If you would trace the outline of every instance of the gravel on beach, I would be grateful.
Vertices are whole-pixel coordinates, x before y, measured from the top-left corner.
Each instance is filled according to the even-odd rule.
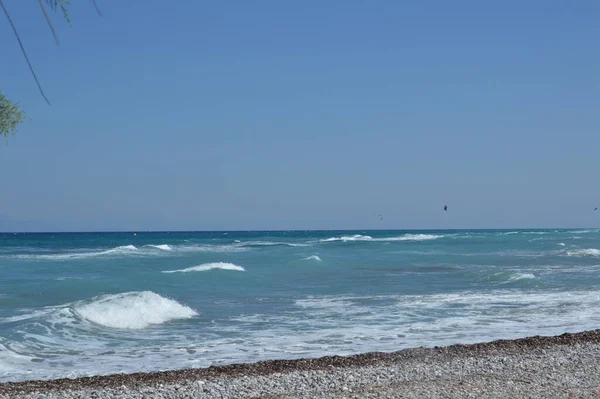
[[[500,340],[486,343],[443,347],[407,349],[392,353],[376,352],[350,356],[329,356],[313,359],[263,361],[256,363],[148,373],[122,374],[72,379],[0,383],[0,398],[66,399],[79,398],[261,398],[450,398],[600,398],[600,329],[551,337],[538,336],[514,340]]]

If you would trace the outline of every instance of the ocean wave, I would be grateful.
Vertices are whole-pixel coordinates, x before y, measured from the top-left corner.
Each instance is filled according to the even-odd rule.
[[[107,295],[96,298],[90,303],[74,306],[74,312],[84,319],[95,324],[111,328],[128,329],[142,329],[154,325],[162,324],[172,320],[181,319],[189,319],[198,313],[186,306],[181,304],[174,300],[163,297],[151,291],[144,291],[140,292],[131,292],[113,295]]]
[[[507,280],[510,282],[512,282],[524,279],[534,279],[536,278],[534,274],[530,273],[515,273]]]
[[[325,243],[330,242],[352,242],[356,241],[367,242],[383,242],[406,241],[423,241],[432,240],[444,237],[444,235],[420,234],[407,234],[400,236],[396,237],[374,238],[370,236],[366,235],[358,235],[337,237],[333,237],[319,240],[319,242]]]
[[[162,244],[158,245],[148,245],[144,246],[147,247],[159,249],[165,251],[171,251],[174,249],[169,245],[165,244]]]
[[[247,252],[250,248],[237,245],[225,244],[222,245],[198,244],[195,245],[187,245],[175,246],[174,249],[175,251],[186,252],[201,252],[222,253]]]
[[[132,245],[118,246],[110,249],[68,250],[62,253],[36,253],[20,254],[2,255],[17,259],[36,260],[59,261],[77,260],[100,257],[163,257],[175,253],[203,252],[224,253],[245,252],[252,248],[239,244],[194,244],[176,245],[160,244],[156,245],[152,244],[139,247]],[[297,246],[297,244],[286,244],[292,246]]]
[[[230,263],[218,262],[213,263],[208,263],[183,269],[162,271],[162,273],[175,273],[179,272],[181,273],[190,272],[196,272],[207,271],[215,269],[227,270],[238,271],[246,271],[243,267]]]
[[[569,251],[567,251],[567,255],[570,256],[581,256],[579,257],[591,256],[595,257],[600,256],[600,250],[598,249],[590,248],[588,249],[580,249]]]
[[[442,235],[420,234],[408,234],[403,236],[397,237],[374,239],[376,241],[422,241],[433,240],[445,237]]]
[[[239,240],[236,240],[239,247],[249,247],[278,246],[301,247],[309,246],[311,244],[301,243],[291,243],[287,242],[269,241],[253,241],[239,242]]]
[[[317,255],[314,255],[304,258],[304,260],[313,260],[315,261],[322,262],[322,259]]]
[[[322,239],[318,241],[321,242],[330,242],[341,241],[345,242],[358,241],[370,241],[374,239],[370,236],[360,235],[353,235],[353,236],[331,237],[332,238]]]
[[[51,260],[59,260],[82,259],[103,256],[116,256],[129,255],[139,253],[138,248],[133,245],[125,245],[106,250],[94,250],[87,252],[76,252],[56,254],[28,254],[14,255],[15,258],[22,259]]]

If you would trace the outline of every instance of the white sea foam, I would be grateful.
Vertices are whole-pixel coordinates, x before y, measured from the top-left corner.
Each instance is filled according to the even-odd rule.
[[[301,243],[280,242],[276,241],[248,241],[244,242],[238,242],[239,247],[251,247],[255,246],[259,247],[264,246],[280,246],[299,247],[303,247],[308,246],[311,244]]]
[[[564,246],[567,244],[561,242],[561,243],[556,244],[559,246]]]
[[[318,240],[321,242],[330,242],[341,241],[345,242],[352,241],[369,241],[373,239],[372,237],[364,235],[355,235],[351,236],[333,237],[330,238]]]
[[[75,312],[83,318],[96,324],[111,328],[128,329],[142,329],[152,325],[160,324],[177,319],[186,319],[198,315],[194,310],[171,299],[165,298],[151,291],[143,291],[141,292],[131,292],[114,295],[108,295],[97,298],[90,303],[80,305],[75,307]]]
[[[600,250],[598,249],[591,248],[587,249],[580,249],[569,251],[567,251],[567,255],[570,256],[578,256],[582,257],[587,256],[591,256],[595,257],[600,256]]]
[[[322,259],[317,255],[314,255],[304,258],[304,260],[313,260],[315,261],[322,262]]]
[[[98,334],[86,334],[86,330],[77,330],[69,342],[47,345],[38,341],[39,335],[32,334],[28,345],[12,342],[5,372],[0,371],[0,381],[70,377],[144,371],[210,366],[217,363],[223,364],[252,362],[268,359],[284,359],[379,351],[393,351],[409,347],[445,345],[538,335],[553,335],[596,328],[600,320],[597,309],[600,305],[600,290],[552,291],[506,290],[486,292],[460,292],[430,295],[320,296],[298,299],[291,311],[256,310],[224,318],[232,322],[198,325],[182,331],[174,328],[135,330],[116,330],[105,328]],[[44,361],[31,366],[32,357],[44,357],[44,353],[52,357],[52,362]],[[0,344],[0,361],[4,360],[4,349]],[[14,352],[28,357],[12,358]],[[74,318],[65,312],[64,318]]]
[[[333,237],[319,240],[319,241],[324,243],[329,242],[338,242],[336,241],[347,242],[359,241],[370,242],[382,242],[405,241],[423,241],[432,240],[444,237],[443,235],[419,234],[405,234],[405,235],[394,237],[374,238],[370,236],[366,235],[358,235],[337,237]]]
[[[28,254],[12,255],[13,258],[24,259],[59,261],[76,260],[100,257],[152,257],[163,256],[175,252],[185,253],[194,252],[211,252],[220,253],[243,252],[247,251],[251,248],[239,244],[225,245],[215,244],[217,245],[206,244],[178,245],[158,244],[160,245],[146,245],[140,248],[132,245],[119,246],[111,249],[103,250],[71,251],[55,254]],[[288,244],[291,246],[296,246],[296,244]]]
[[[375,241],[421,241],[434,240],[445,236],[440,235],[422,234],[408,234],[403,236],[397,237],[386,238],[382,238],[372,239]]]
[[[207,271],[215,269],[227,270],[238,271],[244,271],[246,270],[242,267],[234,264],[221,262],[217,262],[213,263],[209,263],[191,267],[184,269],[163,271],[163,273],[191,272],[196,272]]]
[[[172,251],[173,249],[170,245],[166,244],[162,244],[158,245],[148,245],[148,247],[150,247],[158,249],[165,251]]]
[[[124,250],[138,250],[136,249],[138,248],[133,245],[126,245],[124,246],[120,246],[113,249],[113,251]]]
[[[221,253],[247,252],[250,248],[237,245],[226,245],[228,244],[220,245],[209,245],[197,244],[195,245],[185,245],[177,246],[174,248],[176,251],[187,252],[200,252]]]
[[[530,273],[515,273],[510,277],[508,281],[511,282],[512,282],[524,279],[534,279],[536,278],[534,274]]]
[[[125,245],[106,250],[93,250],[86,252],[71,252],[56,254],[37,254],[15,255],[16,258],[23,259],[52,260],[62,260],[81,259],[105,256],[122,256],[126,255],[139,254],[138,248],[133,245]]]

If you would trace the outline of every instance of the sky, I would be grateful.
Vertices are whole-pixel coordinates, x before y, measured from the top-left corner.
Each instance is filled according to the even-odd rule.
[[[600,178],[600,4],[597,0],[465,1],[290,1],[270,0],[221,2],[136,0],[97,0],[103,16],[96,14],[91,1],[75,1],[71,8],[71,28],[57,14],[52,18],[61,42],[57,48],[36,1],[4,0],[52,106],[41,98],[6,19],[0,14],[0,90],[24,109],[31,119],[0,147],[0,231],[40,231],[355,229],[549,228],[600,226]]]

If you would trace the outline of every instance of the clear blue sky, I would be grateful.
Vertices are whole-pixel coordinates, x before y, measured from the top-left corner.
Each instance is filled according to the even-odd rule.
[[[32,119],[1,147],[0,230],[141,230],[572,227],[600,225],[600,214],[592,211],[600,202],[600,1],[464,1],[232,1],[228,2],[133,0],[97,0],[104,16],[97,16],[90,1],[73,1],[71,29],[56,15],[54,20],[62,45],[57,48],[35,0],[5,0],[52,105],[48,106],[40,96],[4,17],[0,17],[0,90],[23,107]]]

